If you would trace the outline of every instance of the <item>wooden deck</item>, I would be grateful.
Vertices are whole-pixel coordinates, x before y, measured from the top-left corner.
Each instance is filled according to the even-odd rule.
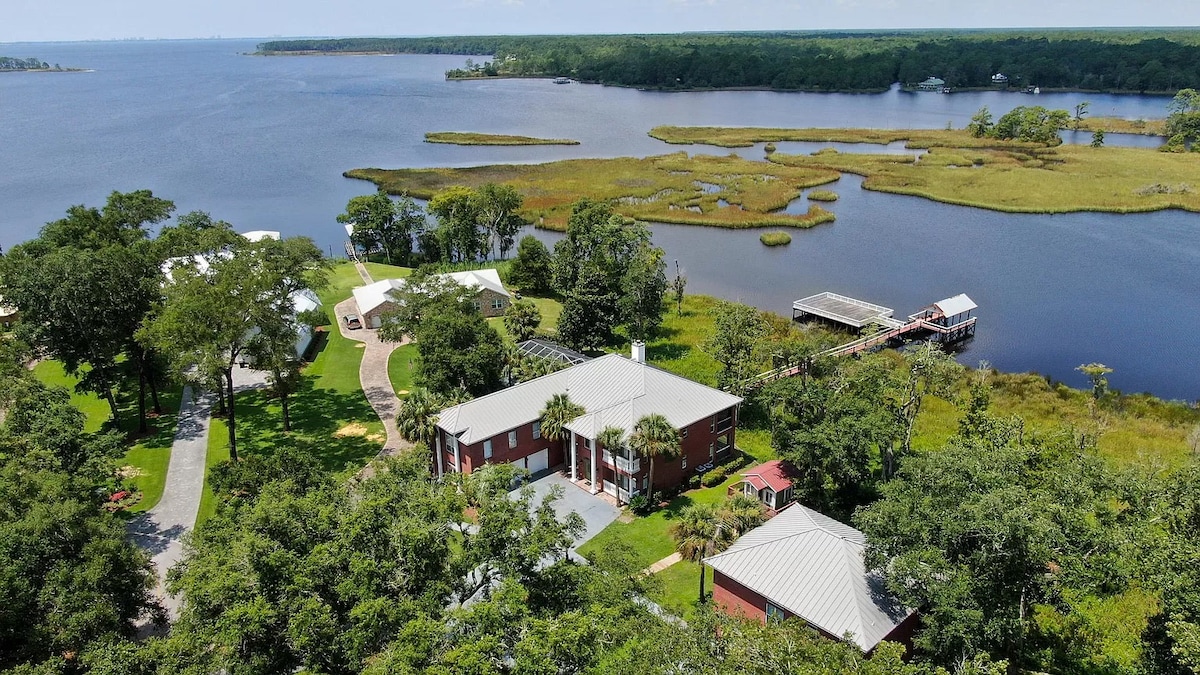
[[[966,303],[960,305],[961,313],[949,318],[937,308],[943,306],[936,303],[903,321],[892,318],[892,309],[829,292],[825,292],[795,301],[793,305],[793,319],[816,316],[856,328],[877,324],[880,330],[818,353],[801,363],[790,364],[759,374],[750,380],[747,387],[754,389],[774,380],[806,373],[814,359],[855,355],[894,341],[901,342],[917,335],[928,335],[930,339],[945,343],[951,343],[974,335],[977,318],[969,315],[976,305],[964,295],[943,302],[963,298]]]
[[[829,292],[825,292],[798,300],[793,303],[793,318],[799,318],[803,315],[816,316],[856,328],[860,328],[873,323],[902,325],[892,318],[893,310],[889,308]]]

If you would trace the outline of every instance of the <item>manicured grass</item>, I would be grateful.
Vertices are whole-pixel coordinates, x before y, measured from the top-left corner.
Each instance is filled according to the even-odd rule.
[[[760,240],[764,245],[773,247],[790,244],[792,240],[791,235],[786,232],[780,231],[766,232],[760,235]]]
[[[135,435],[137,410],[135,393],[118,391],[117,396],[123,431],[130,434],[130,445],[121,463],[122,469],[135,489],[142,492],[142,499],[126,512],[144,512],[156,505],[161,498],[165,481],[180,403],[180,388],[174,387],[159,392],[162,415],[148,419],[148,429],[145,434]],[[46,385],[65,387],[70,393],[72,403],[85,414],[85,431],[96,432],[110,425],[111,412],[108,403],[95,394],[75,392],[78,379],[65,373],[60,362],[48,360],[37,363],[33,370],[34,375]],[[147,406],[151,406],[148,394]]]
[[[839,197],[837,193],[829,190],[812,190],[807,193],[807,199],[811,201],[832,202],[837,201]]]
[[[354,169],[344,175],[371,181],[393,194],[406,193],[417,198],[428,198],[448,186],[463,185],[474,187],[489,182],[509,184],[524,196],[522,215],[547,228],[563,230],[572,204],[584,197],[611,202],[618,213],[640,220],[738,228],[769,226],[809,227],[832,220],[832,214],[815,207],[803,215],[778,212],[808,188],[836,181],[839,173],[825,168],[800,167],[746,160],[736,156],[688,156],[685,152],[655,157],[569,160],[533,165],[498,165],[464,168],[402,169]]]
[[[416,361],[418,354],[416,344],[410,343],[398,348],[390,354],[388,365],[389,379],[398,396],[404,398],[413,387],[413,379]]]
[[[60,386],[70,391],[71,403],[85,415],[85,430],[90,432],[99,431],[111,417],[111,411],[108,403],[95,394],[88,392],[77,392],[75,388],[80,379],[69,375],[65,372],[62,363],[54,360],[45,360],[38,363],[33,369],[33,373],[38,380],[49,386]]]
[[[579,548],[578,552],[585,557],[618,541],[623,541],[633,548],[635,560],[643,569],[675,552],[675,544],[669,533],[669,528],[685,506],[701,503],[716,504],[725,500],[727,487],[737,480],[737,475],[730,477],[720,485],[688,491],[672,500],[667,506],[643,517],[635,517],[631,522],[625,523],[619,521],[612,523],[591,540]]]
[[[538,327],[539,333],[551,335],[555,334],[559,317],[562,311],[562,303],[558,299],[549,297],[538,297],[526,295],[522,299],[532,301],[538,309],[541,315],[541,320]],[[511,341],[511,337],[504,323],[504,316],[488,318],[488,323],[496,330],[505,341]]]
[[[681,561],[654,575],[659,587],[648,593],[649,598],[671,614],[687,620],[698,607],[700,563],[688,561]],[[711,597],[712,590],[713,570],[705,566],[705,595]]]
[[[208,485],[208,470],[230,457],[227,439],[227,426],[222,419],[213,417],[210,424],[206,461],[205,485],[201,497],[201,501],[195,525],[197,528],[215,513],[218,502]]]
[[[404,278],[409,276],[413,272],[412,268],[404,267],[382,263],[372,262],[365,262],[364,266],[374,281],[378,281],[390,278]],[[361,279],[356,279],[351,288],[362,285]],[[353,264],[348,266],[353,270]],[[343,295],[342,299],[347,296]]]
[[[378,452],[384,440],[383,427],[361,390],[359,371],[363,350],[358,342],[342,337],[335,324],[318,334],[313,361],[303,370],[303,388],[290,399],[293,430],[289,435],[283,432],[279,402],[266,390],[243,391],[237,395],[237,422],[239,455],[269,454],[282,443],[290,443],[307,449],[319,458],[326,467],[345,477],[352,475]],[[331,272],[328,286],[318,293],[332,323],[341,319],[334,316],[334,305],[351,295],[350,289],[363,283],[351,262],[338,262]],[[223,420],[214,417],[210,431],[207,462],[210,467],[228,458],[227,428]],[[367,262],[367,268],[374,278],[407,276],[409,269]],[[217,501],[206,486],[198,523],[215,512]]]
[[[509,146],[532,145],[579,145],[579,141],[568,139],[552,139],[523,136],[466,132],[430,132],[425,134],[425,142],[464,145],[490,145]]]

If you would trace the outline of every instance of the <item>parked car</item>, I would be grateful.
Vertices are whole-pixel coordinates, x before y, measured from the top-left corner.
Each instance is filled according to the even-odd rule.
[[[343,315],[343,320],[348,329],[358,329],[362,328],[362,324],[358,316],[354,314],[349,314],[344,316]]]

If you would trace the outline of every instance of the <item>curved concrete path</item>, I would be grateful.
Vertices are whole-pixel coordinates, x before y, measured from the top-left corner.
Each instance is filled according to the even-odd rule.
[[[210,392],[197,397],[190,386],[184,389],[162,497],[154,507],[131,520],[126,528],[135,543],[151,555],[157,578],[155,593],[173,621],[178,616],[179,600],[166,593],[165,586],[166,572],[181,559],[183,554],[183,536],[194,527],[203,495],[212,404],[215,394]],[[234,370],[235,392],[264,387],[267,383],[266,373],[240,368]]]

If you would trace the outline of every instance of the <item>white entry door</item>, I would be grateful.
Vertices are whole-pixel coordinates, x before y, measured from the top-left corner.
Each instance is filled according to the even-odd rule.
[[[535,474],[548,468],[548,448],[531,455],[526,458],[526,467],[531,474]]]

